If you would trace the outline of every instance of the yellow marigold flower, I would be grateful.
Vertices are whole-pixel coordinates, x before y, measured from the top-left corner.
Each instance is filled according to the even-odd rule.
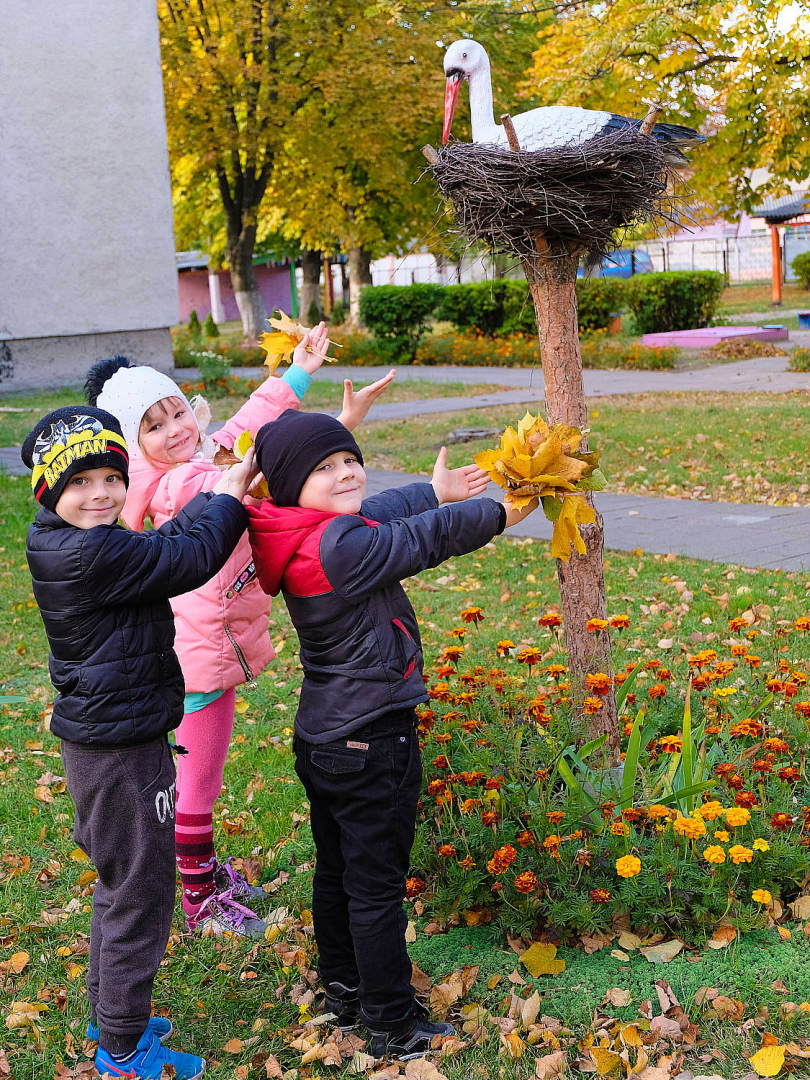
[[[727,831],[723,830],[716,830],[714,833],[714,837],[722,842],[728,842],[730,839],[730,835]]]
[[[732,807],[724,810],[724,816],[729,826],[736,827],[741,826],[749,822],[751,816],[749,810],[743,807]]]
[[[744,862],[751,862],[753,854],[751,849],[741,845],[735,845],[729,849],[728,853],[733,862],[738,865]]]
[[[754,840],[752,847],[756,851],[760,851],[765,852],[770,850],[770,846],[769,842],[762,838],[758,838]]]
[[[641,862],[636,856],[630,855],[616,859],[616,870],[619,876],[629,878],[636,876],[641,871]]]
[[[703,853],[703,856],[705,860],[711,863],[720,864],[724,862],[726,857],[723,848],[718,845],[714,845],[706,848]]]
[[[712,800],[702,804],[695,812],[704,820],[712,821],[719,817],[723,812],[723,808],[720,802],[716,800]]]
[[[713,691],[713,696],[717,698],[722,698],[730,696],[736,693],[737,689],[734,687],[722,687],[724,688],[719,688]]]
[[[649,809],[649,818],[652,820],[659,820],[667,818],[671,815],[671,810],[667,807],[660,804],[652,804]]]
[[[701,836],[705,835],[706,830],[705,825],[702,820],[694,818],[678,816],[674,822],[674,826],[675,831],[682,835],[691,839],[695,839]]]
[[[763,904],[771,904],[772,900],[772,896],[769,891],[762,889],[753,890],[752,899],[757,902]]]
[[[608,625],[607,619],[593,618],[587,621],[586,626],[586,630],[593,632],[599,631],[605,629]]]

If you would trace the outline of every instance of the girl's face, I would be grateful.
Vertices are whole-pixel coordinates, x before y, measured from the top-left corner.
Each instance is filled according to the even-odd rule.
[[[196,451],[199,439],[199,431],[196,419],[180,397],[167,397],[154,404],[144,415],[141,421],[139,432],[139,445],[143,454],[156,463],[171,465],[189,461]]]

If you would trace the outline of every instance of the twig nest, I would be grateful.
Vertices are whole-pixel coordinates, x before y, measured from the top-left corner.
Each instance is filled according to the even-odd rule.
[[[601,256],[610,252],[621,242],[616,233],[651,220],[675,221],[673,188],[674,172],[665,161],[657,140],[630,129],[616,131],[581,144],[530,152],[510,150],[496,145],[455,142],[441,149],[429,168],[442,194],[453,206],[457,228],[471,241],[483,241],[494,249],[530,258],[537,256],[536,234],[540,232],[551,247],[579,248]]]

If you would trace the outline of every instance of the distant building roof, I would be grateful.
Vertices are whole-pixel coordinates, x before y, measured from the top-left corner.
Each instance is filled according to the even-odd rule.
[[[192,250],[190,251],[176,252],[175,256],[176,260],[176,266],[178,270],[203,269],[207,267],[209,262],[209,256],[200,250]]]
[[[810,194],[806,191],[799,191],[780,197],[767,199],[761,204],[751,210],[752,216],[763,217],[768,224],[778,224],[803,215],[806,211],[810,202]]]

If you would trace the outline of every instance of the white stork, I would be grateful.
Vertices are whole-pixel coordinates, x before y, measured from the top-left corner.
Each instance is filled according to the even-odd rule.
[[[461,82],[468,78],[473,143],[509,145],[503,125],[495,124],[489,58],[483,46],[472,39],[460,39],[449,45],[444,58],[444,70],[447,78],[442,142],[447,144]],[[614,130],[639,127],[642,121],[610,112],[563,106],[537,108],[511,117],[522,150],[532,151],[582,143]],[[651,133],[662,143],[666,160],[672,165],[683,167],[689,161],[679,148],[695,146],[707,140],[690,127],[658,122]]]

